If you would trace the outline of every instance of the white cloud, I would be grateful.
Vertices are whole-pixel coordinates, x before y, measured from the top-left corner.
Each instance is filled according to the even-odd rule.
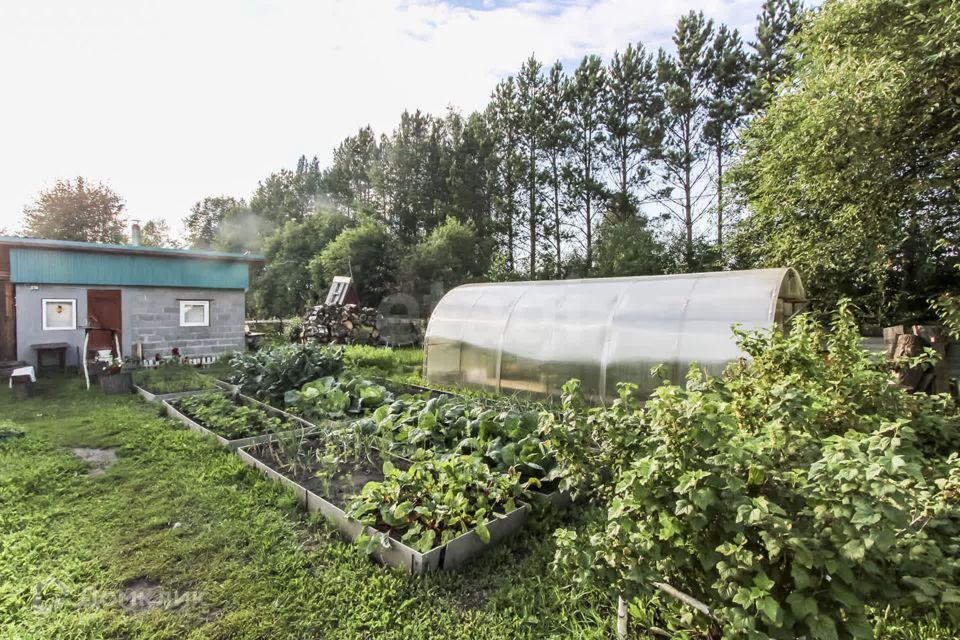
[[[59,178],[83,177],[106,182],[126,199],[131,218],[164,217],[176,226],[194,201],[208,195],[250,196],[258,180],[283,166],[292,166],[300,154],[318,155],[324,163],[339,140],[369,122],[380,132],[392,129],[404,107],[442,113],[449,104],[466,111],[482,107],[498,78],[515,71],[531,52],[547,63],[557,59],[573,62],[588,53],[610,54],[630,42],[643,41],[650,49],[667,45],[676,18],[691,8],[750,33],[761,0],[689,0],[683,6],[662,0],[524,1],[508,5],[480,0],[469,4],[379,1],[173,0],[157,4],[116,0],[88,4],[66,0],[4,3],[0,16],[0,228],[16,228],[24,206]]]

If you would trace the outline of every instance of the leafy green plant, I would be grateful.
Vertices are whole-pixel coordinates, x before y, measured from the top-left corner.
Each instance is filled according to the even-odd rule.
[[[328,376],[307,383],[298,390],[292,390],[285,393],[284,400],[287,406],[296,408],[299,413],[311,418],[341,417],[347,414],[357,414],[393,401],[393,394],[383,386],[368,380],[345,373],[339,379]]]
[[[479,456],[487,466],[499,471],[516,468],[526,477],[553,480],[555,475],[552,452],[548,442],[538,434],[540,415],[533,411],[522,411],[512,408],[490,408],[479,402],[473,402],[453,396],[430,398],[422,396],[403,396],[391,404],[379,407],[368,421],[359,423],[359,428],[374,433],[385,441],[391,450],[410,457],[417,449],[429,449],[443,455],[472,454]]]
[[[400,539],[404,543],[423,552],[447,542],[473,529],[486,543],[491,538],[486,522],[515,510],[519,499],[525,495],[517,471],[501,473],[492,470],[475,457],[454,455],[443,459],[435,457],[431,452],[420,451],[408,469],[403,470],[388,461],[383,464],[384,481],[366,483],[359,497],[348,506],[348,514],[362,522]]]
[[[195,421],[228,440],[232,440],[282,431],[286,425],[279,417],[269,415],[261,408],[237,403],[231,398],[221,393],[203,393],[174,400],[172,404],[180,411]]]
[[[134,380],[137,385],[155,394],[177,393],[187,391],[211,389],[217,388],[215,382],[209,377],[193,366],[179,363],[163,363],[152,368],[139,370],[134,373]]]
[[[313,344],[303,345],[284,345],[255,352],[236,354],[231,360],[231,365],[235,372],[235,381],[244,393],[270,403],[281,403],[286,392],[292,389],[298,389],[307,382],[326,376],[338,374],[342,368],[342,349]]]
[[[605,508],[586,532],[559,530],[557,563],[580,581],[604,585],[628,596],[651,597],[659,584],[667,584],[707,604],[727,634],[753,638],[869,638],[874,632],[867,611],[892,606],[903,612],[933,611],[960,617],[960,456],[960,417],[949,396],[910,395],[892,385],[885,361],[861,350],[853,314],[846,304],[840,306],[829,332],[806,316],[795,319],[790,332],[738,333],[740,344],[750,359],[730,366],[721,378],[712,378],[693,366],[683,387],[665,382],[643,406],[632,399],[632,385],[621,385],[621,397],[612,409],[586,409],[576,383],[567,385],[562,414],[549,426],[566,479]],[[627,440],[628,430],[642,435]]]

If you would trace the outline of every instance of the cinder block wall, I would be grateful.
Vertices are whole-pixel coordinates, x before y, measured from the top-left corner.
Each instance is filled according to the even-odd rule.
[[[146,359],[157,353],[167,357],[173,347],[178,347],[182,355],[206,355],[242,350],[244,346],[245,293],[241,290],[165,288],[152,287],[124,287],[123,300],[125,337],[132,349],[133,344],[139,342],[143,343],[143,354]],[[209,300],[209,327],[180,327],[180,304],[181,300]]]

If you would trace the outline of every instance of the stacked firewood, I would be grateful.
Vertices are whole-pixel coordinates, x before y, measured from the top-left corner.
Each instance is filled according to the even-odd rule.
[[[938,393],[951,391],[946,358],[949,343],[942,327],[934,325],[922,325],[908,326],[900,325],[885,328],[883,332],[887,357],[892,361],[898,384],[909,390]],[[926,349],[931,349],[937,355],[937,363],[931,366],[918,357],[925,354]]]
[[[377,310],[370,307],[360,307],[354,304],[321,304],[314,307],[303,317],[301,338],[327,343],[340,344],[378,344],[380,340],[380,332],[376,327]]]

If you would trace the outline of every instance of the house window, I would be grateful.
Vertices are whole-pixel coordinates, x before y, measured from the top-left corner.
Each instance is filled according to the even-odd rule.
[[[65,330],[76,330],[76,299],[42,299],[42,327],[44,331]]]
[[[209,326],[209,301],[180,300],[180,326],[186,327],[199,326]]]

